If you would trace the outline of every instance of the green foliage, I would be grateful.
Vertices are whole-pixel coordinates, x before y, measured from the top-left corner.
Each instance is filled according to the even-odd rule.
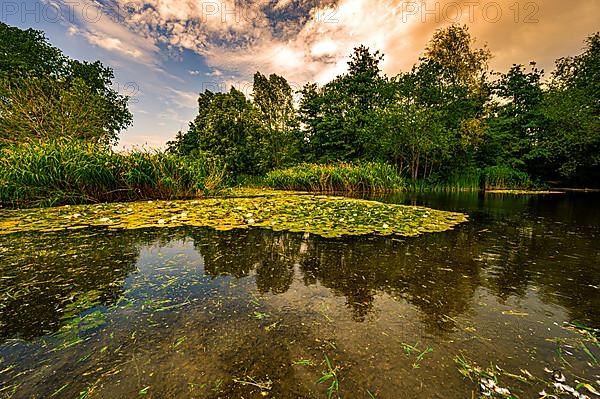
[[[281,231],[304,232],[328,238],[347,236],[376,235],[418,236],[425,233],[446,231],[467,220],[467,216],[461,213],[441,211],[427,208],[385,203],[337,196],[314,195],[261,190],[247,190],[234,193],[232,197],[222,196],[191,201],[152,201],[59,207],[41,209],[0,211],[0,235],[21,232],[46,232],[94,226],[115,229],[132,229],[163,228],[184,226],[207,227],[225,231],[252,227]],[[268,314],[256,312],[255,316],[262,319],[268,318]],[[169,308],[161,307],[163,311]]]
[[[32,142],[8,146],[0,150],[0,204],[12,206],[26,206],[49,205],[160,198],[170,199],[196,196],[219,188],[223,176],[219,168],[199,158],[191,159],[158,152],[132,152],[128,154],[121,154],[109,151],[100,145],[73,140],[53,140],[45,142]]]
[[[232,87],[228,93],[213,93],[208,90],[201,94],[198,100],[200,111],[186,133],[178,133],[174,141],[168,143],[170,152],[185,155],[194,155],[201,154],[222,164],[234,175],[244,174],[251,175],[263,174],[274,167],[292,163],[298,155],[300,138],[297,121],[293,104],[292,90],[284,78],[272,75],[268,78],[257,72],[254,82],[254,101],[248,100],[243,93]]]
[[[214,93],[207,91],[199,96],[199,113],[186,134],[174,143],[170,143],[171,150],[182,155],[205,156],[222,164],[233,174],[245,173],[250,174],[256,174],[267,171],[264,163],[265,155],[268,150],[263,144],[264,130],[259,120],[258,112],[251,102],[239,91],[232,87],[229,93]]]
[[[355,164],[345,163],[325,164],[301,164],[290,168],[271,171],[265,177],[262,183],[269,187],[292,190],[300,190],[322,192],[377,192],[395,190],[401,190],[404,186],[404,180],[398,173],[395,168],[387,164],[370,162]]]
[[[449,192],[472,191],[477,191],[481,190],[481,184],[482,172],[477,168],[470,168],[460,171],[455,171],[448,176],[442,176],[435,174],[423,179],[409,181],[407,189],[410,191],[423,192]]]
[[[63,76],[64,72],[68,67],[66,58],[60,50],[50,45],[47,40],[43,32],[32,29],[23,30],[0,22],[0,65],[0,77],[23,78],[29,76],[53,76],[51,77]]]
[[[494,86],[494,93],[497,97],[498,101],[493,107],[496,117],[490,119],[490,127],[481,154],[485,161],[494,164],[507,164],[522,170],[528,169],[533,171],[534,167],[531,161],[535,156],[535,144],[543,135],[544,122],[540,107],[544,95],[541,81],[543,77],[543,71],[538,70],[532,62],[531,69],[528,73],[522,65],[513,65],[506,74],[502,74]]]
[[[112,70],[98,61],[91,63],[70,59],[58,49],[50,45],[42,32],[31,29],[23,30],[0,22],[0,118],[0,144],[15,143],[31,139],[71,137],[82,138],[107,145],[116,143],[120,131],[132,124],[132,116],[127,107],[128,98],[119,94],[111,86],[114,76]]]
[[[476,190],[482,187],[520,188],[530,185],[530,180],[559,179],[577,183],[600,181],[600,60],[600,33],[591,36],[583,53],[574,57],[560,59],[549,83],[544,85],[544,73],[532,63],[531,70],[517,64],[491,83],[488,63],[492,55],[485,45],[479,47],[466,26],[452,25],[435,32],[419,62],[409,71],[388,79],[380,67],[383,55],[364,46],[357,47],[351,55],[346,72],[323,86],[308,82],[301,90],[298,110],[294,109],[291,90],[284,79],[276,75],[255,74],[253,99],[249,100],[234,90],[228,93],[203,93],[199,99],[199,114],[187,133],[180,133],[170,145],[171,151],[181,154],[199,154],[222,161],[235,176],[260,175],[275,169],[266,181],[276,187],[289,187],[324,190],[365,190],[362,184],[345,175],[333,184],[326,179],[330,172],[320,171],[326,166],[298,165],[302,162],[326,164],[332,162],[365,163],[388,163],[397,169],[396,174],[409,178],[413,189]],[[299,166],[290,169],[278,170],[294,164]]]
[[[389,102],[391,95],[386,79],[381,73],[379,65],[384,56],[377,52],[372,53],[366,46],[355,48],[348,65],[348,73],[338,77],[321,88],[313,84],[306,84],[301,92],[300,115],[305,128],[304,135],[304,151],[306,160],[322,162],[333,161],[353,161],[370,158],[374,155],[369,149],[378,134],[375,123],[376,117],[375,112]]]
[[[544,164],[555,170],[560,176],[577,181],[596,182],[600,179],[600,33],[596,33],[586,40],[586,47],[583,53],[574,57],[563,58],[558,60],[547,92],[544,97],[541,111],[545,118],[546,125],[536,154]]]
[[[432,177],[433,173],[446,172],[472,161],[482,141],[486,128],[483,121],[484,107],[490,93],[486,84],[487,64],[490,55],[488,50],[475,48],[474,42],[466,27],[453,26],[435,33],[425,55],[411,71],[390,79],[383,75],[379,66],[383,56],[363,46],[356,48],[348,64],[348,72],[320,88],[313,84],[308,84],[303,88],[299,112],[305,127],[305,152],[309,161],[367,161],[378,160],[391,162],[414,180]]]
[[[68,137],[109,145],[113,136],[108,133],[117,129],[115,116],[115,103],[93,90],[82,78],[76,78],[69,82],[62,80],[32,77],[21,81],[0,80],[0,89],[10,101],[0,101],[0,142],[7,143],[19,142],[28,139],[48,139]]]
[[[263,144],[268,150],[265,166],[269,168],[277,168],[295,161],[299,156],[301,138],[299,128],[299,124],[293,102],[292,90],[287,81],[278,75],[272,74],[268,78],[258,72],[254,75],[253,94],[253,101],[258,111],[260,120],[265,128],[265,137],[262,138]]]

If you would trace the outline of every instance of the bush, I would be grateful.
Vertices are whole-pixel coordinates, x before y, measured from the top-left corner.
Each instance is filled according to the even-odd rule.
[[[404,188],[404,180],[393,166],[383,163],[370,163],[356,164],[345,163],[325,164],[301,164],[289,168],[270,171],[261,182],[266,186],[280,189],[314,191],[319,192],[375,192],[399,190]]]
[[[219,167],[210,167],[202,158],[185,158],[166,153],[137,151],[126,154],[112,152],[99,145],[73,140],[55,140],[46,142],[37,141],[4,147],[0,152],[0,204],[12,206],[44,206],[112,201],[125,201],[147,199],[170,199],[194,197],[219,188],[223,177]]]

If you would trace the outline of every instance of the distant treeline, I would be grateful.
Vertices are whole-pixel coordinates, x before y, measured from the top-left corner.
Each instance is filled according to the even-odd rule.
[[[22,204],[43,202],[46,188],[55,193],[48,203],[78,202],[151,197],[182,197],[216,189],[225,182],[249,181],[274,187],[335,190],[347,188],[373,190],[406,188],[475,189],[482,187],[520,187],[553,180],[565,184],[597,185],[600,180],[600,33],[590,35],[580,55],[558,59],[554,71],[547,76],[532,63],[528,66],[514,65],[506,74],[489,71],[490,50],[478,46],[466,26],[455,25],[436,31],[417,64],[410,70],[389,78],[381,70],[383,55],[364,46],[356,47],[348,63],[348,71],[323,86],[308,83],[296,94],[283,76],[255,74],[251,99],[234,88],[224,93],[203,92],[198,99],[199,113],[186,132],[180,132],[168,145],[168,154],[111,156],[120,132],[133,123],[127,99],[112,87],[113,71],[98,61],[91,63],[73,60],[48,43],[42,31],[18,29],[0,22],[0,203]],[[77,163],[86,171],[77,175]],[[139,160],[152,160],[140,165]]]
[[[356,48],[348,63],[348,71],[325,85],[306,84],[300,92],[299,104],[294,103],[294,94],[285,78],[275,75],[255,74],[251,100],[233,87],[228,93],[203,92],[198,99],[199,113],[186,132],[181,132],[169,144],[169,151],[186,156],[202,155],[224,164],[231,174],[262,175],[271,170],[303,163],[358,162],[385,162],[394,166],[407,178],[435,184],[482,175],[486,170],[497,175],[495,181],[538,181],[558,181],[569,184],[592,184],[600,181],[600,33],[588,37],[582,54],[557,60],[555,69],[548,77],[532,63],[528,66],[514,65],[507,73],[496,73],[489,70],[490,51],[484,46],[478,47],[466,26],[454,25],[435,32],[419,62],[408,72],[390,78],[381,72],[380,65],[383,55],[364,46]]]

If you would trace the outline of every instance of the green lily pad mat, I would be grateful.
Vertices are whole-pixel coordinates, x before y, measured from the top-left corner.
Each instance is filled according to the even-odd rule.
[[[113,229],[160,228],[182,226],[195,226],[210,227],[219,230],[228,230],[252,226],[271,229],[310,233],[325,237],[336,237],[371,234],[386,235],[415,236],[424,233],[445,231],[467,220],[467,215],[418,207],[390,204],[351,198],[279,192],[262,192],[260,196],[216,198],[182,201],[157,201],[69,206],[37,209],[0,211],[0,234],[37,231],[41,232],[102,226]]]
[[[501,194],[524,195],[536,195],[557,194],[565,194],[565,192],[561,191],[538,190],[486,190],[485,193],[488,194]]]

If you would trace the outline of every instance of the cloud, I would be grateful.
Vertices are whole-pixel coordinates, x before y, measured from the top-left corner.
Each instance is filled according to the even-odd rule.
[[[427,0],[250,0],[245,2],[230,0],[115,0],[113,13],[122,17],[122,23],[87,24],[81,33],[91,44],[146,62],[154,58],[160,45],[175,51],[190,50],[202,56],[215,77],[238,75],[247,80],[257,70],[266,73],[278,73],[299,84],[309,81],[326,82],[345,70],[347,57],[355,46],[363,44],[387,54],[382,68],[390,75],[409,69],[417,61],[433,32],[437,29],[455,22],[468,24],[481,44],[487,42],[495,55],[492,67],[506,70],[513,62],[524,63],[537,58],[543,67],[550,68],[554,59],[577,50],[583,39],[597,27],[594,16],[600,15],[600,3],[595,0],[581,0],[566,9],[562,0],[550,0],[543,2],[516,3],[512,0],[488,1],[450,0],[437,1]],[[571,32],[565,34],[564,27],[568,25]]]
[[[563,0],[517,2],[509,0],[207,0],[103,0],[107,15],[118,15],[98,23],[83,19],[71,30],[72,34],[80,35],[93,45],[132,61],[149,65],[166,76],[167,72],[163,68],[166,56],[185,63],[190,51],[201,57],[201,63],[188,64],[183,70],[183,80],[169,74],[169,82],[178,79],[177,91],[163,81],[146,83],[152,85],[163,84],[151,93],[167,104],[160,123],[172,118],[177,125],[183,120],[182,116],[196,106],[197,93],[189,91],[190,76],[197,77],[195,89],[228,90],[231,85],[250,95],[252,75],[257,71],[267,74],[276,73],[287,78],[293,89],[300,89],[305,82],[314,81],[323,84],[346,70],[348,57],[356,46],[363,44],[386,54],[381,68],[390,76],[409,70],[418,60],[435,30],[456,23],[466,23],[480,46],[487,43],[494,56],[490,66],[495,70],[505,71],[514,63],[527,64],[535,59],[540,67],[550,71],[556,58],[578,53],[582,47],[584,38],[598,29],[597,18],[600,13],[600,2],[596,0],[579,0],[566,7]]]
[[[131,31],[127,26],[122,24],[97,3],[85,0],[74,2],[66,2],[69,8],[68,17],[64,22],[68,25],[67,33],[74,36],[78,35],[83,37],[91,44],[112,53],[143,64],[158,64],[157,55],[160,50],[153,39],[143,36]]]
[[[185,108],[196,109],[198,105],[197,106],[198,93],[189,91],[178,90],[173,88],[169,88],[169,93],[167,96],[170,102],[175,104],[181,108]]]

